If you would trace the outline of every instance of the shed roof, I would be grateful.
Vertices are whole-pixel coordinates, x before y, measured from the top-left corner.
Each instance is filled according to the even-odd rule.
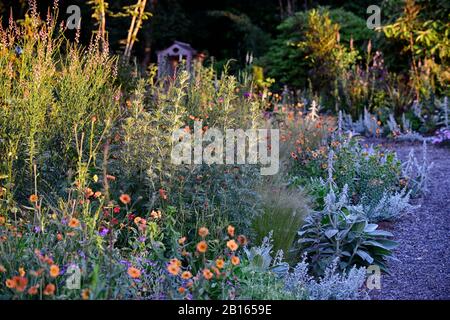
[[[196,50],[192,48],[190,44],[183,42],[179,41],[175,41],[172,45],[165,49],[157,52],[158,55],[162,54],[163,55],[170,55],[187,54],[194,55],[198,52]],[[179,50],[174,50],[177,48]]]

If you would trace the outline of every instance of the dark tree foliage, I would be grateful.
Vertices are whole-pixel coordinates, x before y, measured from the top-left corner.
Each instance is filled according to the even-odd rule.
[[[153,17],[146,21],[139,36],[139,41],[135,48],[135,55],[142,60],[150,53],[152,62],[155,60],[155,51],[167,47],[174,39],[191,43],[195,49],[207,52],[217,60],[236,59],[243,64],[246,52],[252,52],[256,56],[263,56],[269,45],[269,39],[277,34],[277,26],[281,23],[282,19],[295,12],[315,7],[319,5],[329,5],[333,8],[342,7],[359,15],[364,15],[367,5],[367,1],[321,1],[299,0],[223,0],[219,1],[203,0],[150,0],[147,5],[147,10],[153,13]],[[92,16],[92,9],[85,0],[59,0],[60,20],[68,17],[65,12],[68,5],[79,5],[82,10],[82,30],[81,39],[83,43],[88,43],[95,26]],[[107,27],[111,48],[116,51],[121,49],[120,40],[124,39],[129,25],[129,19],[107,17]],[[3,24],[7,23],[9,16],[9,7],[13,9],[14,17],[23,17],[28,7],[27,0],[1,0],[0,5],[0,12],[3,18]],[[134,4],[135,0],[109,0],[109,10],[117,14],[123,6]],[[38,0],[39,11],[45,16],[48,7],[52,6],[53,0]]]

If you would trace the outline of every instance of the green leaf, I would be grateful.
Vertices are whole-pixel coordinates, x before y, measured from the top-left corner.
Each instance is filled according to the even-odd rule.
[[[381,230],[373,230],[375,231],[367,232],[368,235],[375,236],[381,236],[392,237],[393,235],[393,234],[387,231]]]
[[[385,240],[389,242],[387,243],[382,243],[383,240],[377,241],[372,240],[368,240],[361,243],[364,245],[368,245],[377,247],[382,248],[388,250],[390,250],[396,247],[397,245],[397,243],[393,241]]]
[[[338,233],[338,230],[336,229],[330,229],[326,231],[325,232],[326,237],[330,238],[330,239]]]
[[[366,232],[370,232],[375,231],[378,227],[378,225],[376,224],[369,224],[365,227],[364,231]]]
[[[364,260],[368,262],[370,265],[374,260],[369,254],[364,251],[360,250],[358,250],[357,249],[356,254],[359,256]]]

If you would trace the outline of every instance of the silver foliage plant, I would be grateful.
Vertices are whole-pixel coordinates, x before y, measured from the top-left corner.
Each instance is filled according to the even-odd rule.
[[[366,280],[366,268],[362,267],[353,267],[350,271],[341,273],[337,272],[338,259],[335,259],[331,265],[327,268],[323,277],[316,279],[308,274],[309,265],[306,261],[306,256],[304,256],[302,261],[297,264],[291,273],[288,274],[285,278],[286,289],[297,297],[302,297],[311,300],[361,300],[370,298],[364,288],[364,284]]]
[[[412,191],[412,195],[422,194],[428,192],[428,186],[429,174],[434,164],[429,162],[428,159],[427,142],[423,140],[422,155],[422,161],[419,161],[415,155],[414,150],[415,149],[411,149],[407,161],[402,164],[402,169],[403,175],[408,181],[409,187]]]
[[[362,210],[369,221],[374,222],[393,220],[399,218],[405,214],[410,213],[421,206],[415,206],[410,204],[411,191],[407,192],[406,187],[399,192],[392,194],[385,192],[382,197],[377,204],[370,206],[363,206],[363,210]]]
[[[276,253],[274,258],[272,258],[272,234],[270,233],[263,240],[260,246],[255,246],[249,249],[244,249],[251,266],[261,271],[270,271],[276,274],[283,282],[287,292],[297,299],[302,300],[355,300],[368,299],[369,297],[364,285],[366,280],[366,268],[362,267],[354,267],[347,272],[340,273],[337,269],[338,259],[335,259],[328,267],[322,277],[315,278],[309,274],[310,267],[305,254],[300,262],[291,270],[286,262],[283,262],[283,253],[281,249]]]

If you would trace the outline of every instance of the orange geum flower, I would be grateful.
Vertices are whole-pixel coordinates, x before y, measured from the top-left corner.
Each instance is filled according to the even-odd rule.
[[[206,242],[204,241],[200,241],[197,245],[197,251],[201,253],[205,253],[207,250],[208,246]]]
[[[68,226],[73,228],[77,228],[80,224],[79,220],[75,218],[71,218],[68,224]]]
[[[131,197],[127,194],[122,194],[119,198],[122,203],[125,204],[129,204],[131,201]]]
[[[236,266],[237,265],[239,265],[240,261],[239,257],[235,256],[232,256],[231,259],[231,263]]]
[[[134,219],[134,223],[137,225],[139,225],[140,221],[141,223],[142,218],[141,217],[137,217]]]
[[[243,235],[239,235],[237,238],[238,241],[241,246],[245,246],[247,243],[248,242],[246,237]]]
[[[0,216],[0,225],[1,225],[5,224],[6,220],[6,218],[2,216]]]
[[[178,291],[180,294],[184,294],[186,290],[184,287],[180,287],[179,286]]]
[[[180,271],[180,267],[178,265],[174,264],[169,264],[167,268],[168,272],[173,275],[175,276],[179,274]]]
[[[185,257],[190,255],[190,253],[188,251],[184,250],[180,253],[183,254],[181,255]]]
[[[159,193],[160,197],[164,200],[167,200],[168,198],[168,196],[166,190],[162,189],[159,189]]]
[[[231,225],[230,224],[227,228],[227,231],[230,237],[234,237],[235,232],[235,228]]]
[[[29,288],[27,292],[28,292],[29,295],[36,295],[38,292],[38,285],[34,286],[33,286]]]
[[[182,279],[186,280],[192,278],[192,273],[188,271],[184,271],[181,276]]]
[[[213,266],[212,265],[211,269],[211,271],[212,269],[214,273],[215,273],[218,278],[220,275],[221,274],[219,269]]]
[[[5,283],[7,287],[11,289],[15,288],[15,281],[11,279],[7,279]]]
[[[43,294],[48,296],[53,295],[56,289],[55,285],[53,284],[47,284],[43,292]]]
[[[50,273],[49,271],[51,277],[55,278],[59,275],[60,271],[59,267],[56,265],[51,265],[50,269]]]
[[[232,251],[236,251],[238,249],[238,245],[235,240],[231,240],[227,241],[227,247]]]
[[[127,272],[130,277],[134,279],[138,278],[142,275],[141,274],[140,270],[134,267],[129,267]]]
[[[203,272],[203,276],[206,280],[210,280],[213,276],[213,273],[208,269],[204,269]]]
[[[24,277],[26,274],[25,269],[22,267],[21,267],[18,269],[20,277]]]
[[[29,201],[34,203],[35,202],[39,201],[38,200],[38,196],[35,194],[33,194],[29,196]]]
[[[182,264],[181,261],[175,258],[173,258],[170,260],[170,264],[173,264],[179,266],[180,268]]]
[[[224,266],[224,260],[222,259],[217,259],[215,262],[217,268],[222,269]]]
[[[201,227],[198,231],[198,234],[203,238],[204,238],[209,234],[209,230],[205,227]]]
[[[83,289],[81,293],[81,296],[83,300],[89,300],[90,296],[90,290],[88,289]]]
[[[62,241],[63,239],[63,235],[60,233],[58,233],[56,237],[58,241]]]
[[[93,194],[94,196],[94,193],[92,189],[90,188],[86,188],[85,191],[85,196],[88,198],[92,196]]]
[[[28,283],[28,280],[24,277],[18,276],[14,276],[12,280],[13,280],[15,284],[14,283],[14,287],[18,292],[22,292],[25,291],[26,287]]]
[[[150,216],[154,219],[161,219],[162,216],[161,211],[157,210],[159,211],[152,210],[150,215],[152,215]]]

